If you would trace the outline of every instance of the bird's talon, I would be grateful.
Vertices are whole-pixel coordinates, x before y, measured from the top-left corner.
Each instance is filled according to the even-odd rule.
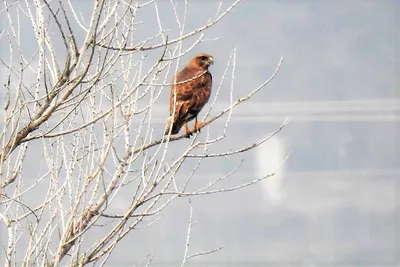
[[[197,132],[201,132],[201,128],[205,125],[204,124],[203,122],[199,122],[201,123],[196,123],[195,126],[194,131]]]

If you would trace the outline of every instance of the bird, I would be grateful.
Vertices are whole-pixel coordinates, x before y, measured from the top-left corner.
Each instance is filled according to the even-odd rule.
[[[169,100],[169,117],[167,120],[166,127],[164,135],[169,135],[171,129],[171,135],[175,135],[179,133],[183,125],[187,136],[189,139],[193,132],[198,132],[203,126],[205,122],[198,122],[198,115],[210,98],[212,86],[212,76],[208,69],[214,62],[214,58],[212,55],[205,53],[201,53],[192,58],[186,66],[174,76],[171,86]],[[188,126],[188,122],[195,119],[194,128],[192,132]]]

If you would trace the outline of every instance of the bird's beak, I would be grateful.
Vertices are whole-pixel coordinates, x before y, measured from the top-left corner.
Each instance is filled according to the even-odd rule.
[[[213,65],[214,63],[214,58],[213,57],[209,57],[209,65]]]

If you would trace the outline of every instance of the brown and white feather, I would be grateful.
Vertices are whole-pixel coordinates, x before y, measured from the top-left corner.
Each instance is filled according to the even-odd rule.
[[[199,54],[190,61],[181,71],[177,73],[173,79],[170,94],[170,101],[169,105],[170,117],[167,123],[165,134],[169,134],[170,123],[173,123],[171,134],[177,134],[184,124],[196,118],[209,99],[211,94],[212,82],[212,76],[208,69],[209,65],[213,63],[213,56],[206,54]]]

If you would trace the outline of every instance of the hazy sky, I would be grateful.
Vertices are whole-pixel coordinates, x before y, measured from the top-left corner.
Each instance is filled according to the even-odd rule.
[[[182,59],[181,66],[197,52],[208,52],[214,56],[216,63],[211,69],[217,85],[234,46],[237,50],[237,69],[234,96],[238,98],[253,89],[271,75],[282,55],[284,60],[281,70],[271,84],[249,103],[238,109],[230,128],[232,134],[216,148],[245,145],[262,138],[278,127],[286,115],[294,121],[272,144],[257,152],[249,153],[242,169],[229,182],[246,181],[257,177],[264,169],[260,167],[265,156],[265,164],[277,165],[276,158],[268,153],[272,149],[281,159],[288,151],[293,152],[285,165],[285,171],[274,185],[284,197],[280,205],[270,205],[263,196],[261,186],[230,194],[194,200],[195,215],[199,222],[194,231],[193,249],[206,250],[225,244],[225,249],[209,260],[248,262],[260,261],[279,262],[297,262],[299,267],[311,262],[351,263],[355,266],[363,266],[360,262],[392,266],[400,261],[399,232],[400,217],[398,200],[400,167],[399,138],[400,127],[399,48],[400,2],[395,0],[302,1],[248,0],[241,3],[227,17],[206,32],[205,39],[220,37],[217,41],[202,43]],[[167,209],[164,219],[147,231],[135,232],[133,237],[143,241],[133,244],[125,239],[122,248],[113,258],[116,267],[132,262],[131,251],[127,252],[126,247],[135,250],[135,261],[155,250],[158,259],[175,262],[182,255],[188,214],[187,202],[180,202]],[[211,0],[189,1],[186,31],[193,30],[215,16],[219,3]],[[199,170],[198,183],[203,185],[211,175],[223,174],[231,170],[242,158],[238,157],[231,160],[210,161]],[[149,5],[139,12],[138,20],[144,21],[137,28],[137,40],[159,32],[153,6]],[[178,28],[169,0],[157,0],[161,21],[171,38],[178,36]],[[167,117],[167,89],[157,105],[156,116],[159,124]],[[90,1],[72,1],[84,16],[90,16]],[[223,108],[229,99],[228,82],[223,88],[218,104]],[[27,23],[24,38],[29,45],[31,27]],[[178,0],[176,9],[182,13],[184,1]],[[221,127],[218,122],[209,127],[215,132]],[[184,148],[188,143],[183,140],[174,148]],[[188,47],[195,39],[188,39],[183,46]],[[224,1],[222,7],[227,7],[232,1]],[[251,266],[250,262],[243,264],[237,266]],[[183,171],[191,171],[189,164]],[[83,34],[76,30],[77,37]],[[0,51],[2,58],[8,58]]]
[[[215,56],[216,63],[213,67],[214,80],[218,83],[232,48],[236,46],[238,63],[235,84],[235,97],[244,94],[269,77],[282,55],[285,59],[277,78],[253,100],[257,105],[249,103],[238,110],[230,129],[235,134],[220,146],[247,144],[250,140],[259,139],[277,127],[286,114],[294,120],[291,126],[278,136],[283,145],[266,146],[264,151],[254,153],[235,178],[245,180],[260,174],[261,156],[273,151],[280,156],[292,150],[277,190],[286,197],[280,206],[270,205],[262,196],[260,187],[238,193],[196,202],[199,221],[196,248],[203,249],[210,248],[210,244],[228,244],[225,250],[211,259],[247,261],[267,260],[275,262],[325,263],[354,263],[350,266],[362,266],[361,262],[377,264],[398,262],[399,258],[397,227],[399,220],[399,206],[395,203],[398,190],[397,181],[400,163],[398,142],[399,116],[399,44],[400,6],[397,1],[243,1],[229,16],[207,32],[206,38],[222,37],[218,41],[201,44],[185,57],[187,61],[195,52],[209,52]],[[190,1],[187,31],[201,25],[215,14],[218,4],[212,1]],[[208,162],[205,168],[200,169],[201,178],[206,179],[216,173],[224,173],[240,160]],[[164,22],[172,29],[176,28],[168,1],[158,1]],[[143,31],[147,32],[152,17],[143,13]],[[281,115],[280,119],[267,120],[273,111]],[[218,101],[222,104],[228,100],[228,89]],[[164,234],[165,240],[180,240],[172,235]],[[171,229],[180,229],[171,216]],[[164,259],[176,251],[162,251]],[[302,120],[295,120],[303,114],[311,114]],[[266,156],[265,165],[272,165]],[[284,151],[276,151],[277,147],[284,147]],[[263,114],[255,121],[258,112]],[[250,266],[249,262],[238,266]],[[178,1],[178,7],[182,6],[182,1]]]
[[[285,61],[281,73],[269,90],[265,91],[259,101],[333,100],[389,98],[396,96],[395,83],[395,69],[399,32],[396,25],[400,23],[399,12],[400,4],[395,1],[243,1],[229,16],[218,25],[207,32],[207,38],[222,37],[220,41],[201,44],[195,51],[206,51],[215,55],[216,60],[215,73],[220,72],[233,45],[237,47],[239,68],[238,73],[237,93],[246,91],[247,87],[256,85],[268,76],[277,63],[280,56],[285,56]],[[218,4],[212,1],[194,1],[190,5],[188,17],[189,29],[202,24],[214,15]],[[160,0],[162,6],[170,5]],[[230,2],[223,1],[225,7]]]

